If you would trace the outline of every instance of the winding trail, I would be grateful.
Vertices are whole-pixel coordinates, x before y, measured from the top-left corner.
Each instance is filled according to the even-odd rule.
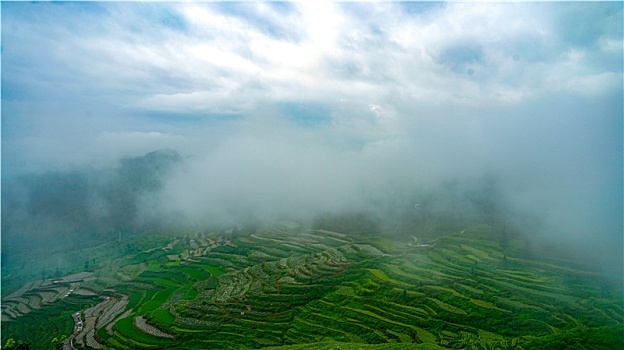
[[[65,342],[64,349],[74,349],[74,340],[76,345],[82,348],[86,347],[96,349],[102,349],[103,345],[98,342],[95,337],[96,330],[106,325],[106,328],[109,333],[112,333],[112,322],[125,308],[129,301],[129,297],[124,294],[118,294],[111,296],[105,296],[103,301],[83,311],[85,317],[82,321],[82,313],[78,312],[73,315],[75,323],[74,332]],[[126,313],[131,312],[129,309]]]
[[[175,337],[172,335],[164,332],[157,328],[153,326],[148,324],[143,316],[137,316],[139,317],[135,317],[134,322],[137,327],[138,328],[144,332],[152,335],[158,337],[168,338],[172,339]]]

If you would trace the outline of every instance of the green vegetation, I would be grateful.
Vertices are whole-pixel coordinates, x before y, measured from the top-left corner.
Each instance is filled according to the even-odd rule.
[[[24,339],[38,349],[50,348],[62,335],[79,341],[83,331],[74,331],[73,313],[81,310],[84,318],[93,316],[92,339],[107,348],[122,349],[256,348],[311,349],[606,349],[624,348],[622,290],[590,269],[569,268],[573,262],[526,259],[521,243],[507,236],[504,255],[498,238],[486,224],[440,236],[426,245],[414,245],[410,237],[403,242],[365,234],[347,234],[324,230],[282,227],[260,229],[231,238],[222,234],[186,233],[184,238],[155,234],[150,239],[129,241],[135,254],[111,254],[107,260],[100,254],[89,268],[94,273],[64,284],[43,283],[22,289],[22,294],[4,298],[2,308],[2,339]],[[70,294],[70,288],[87,295]],[[351,221],[343,225],[356,228]]]
[[[75,312],[85,309],[101,301],[101,297],[91,296],[91,297],[70,295],[64,299],[34,310],[12,321],[2,321],[2,334],[3,340],[12,338],[28,341],[33,349],[47,349],[51,347],[55,338],[59,337],[59,335],[67,335],[71,334],[74,324],[71,315]]]

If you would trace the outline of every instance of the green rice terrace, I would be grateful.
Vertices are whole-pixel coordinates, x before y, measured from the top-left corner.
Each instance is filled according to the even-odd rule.
[[[91,257],[67,276],[47,277],[25,283],[19,280],[3,279],[2,316],[2,345],[10,338],[29,341],[34,349],[64,348],[126,349],[465,349],[624,349],[624,312],[621,286],[608,281],[592,268],[576,266],[572,260],[526,258],[523,240],[512,240],[502,248],[500,240],[488,224],[444,234],[423,244],[415,238],[392,239],[383,236],[346,234],[285,224],[245,233],[230,231],[139,235],[83,251]]]

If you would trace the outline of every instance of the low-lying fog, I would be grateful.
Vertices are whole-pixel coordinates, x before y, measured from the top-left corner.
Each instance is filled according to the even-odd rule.
[[[524,235],[539,237],[617,272],[622,270],[622,95],[622,5],[617,3],[264,3],[2,3],[2,213],[3,257],[15,241],[36,241],[38,236],[65,238],[83,230],[116,231],[150,223],[208,226],[294,220],[310,223],[321,215],[363,212],[381,223],[381,231],[420,232],[419,212],[476,221],[507,222]],[[161,148],[178,152],[164,152],[165,165],[139,157]]]

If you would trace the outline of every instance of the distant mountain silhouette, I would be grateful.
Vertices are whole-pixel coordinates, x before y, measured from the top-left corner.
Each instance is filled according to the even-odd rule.
[[[47,247],[51,249],[55,246],[86,245],[116,237],[118,231],[129,232],[137,231],[141,229],[136,220],[138,202],[141,196],[148,195],[162,189],[166,174],[184,160],[176,150],[162,149],[140,156],[121,159],[117,167],[106,169],[63,172],[52,172],[24,176],[13,179],[6,179],[2,187],[2,255],[6,253],[6,248],[31,249]]]
[[[163,149],[148,153],[143,156],[121,159],[121,166],[118,171],[118,175],[121,181],[128,185],[132,191],[153,191],[162,188],[162,181],[161,177],[175,164],[183,161],[183,158],[179,155],[177,151],[169,149]]]

